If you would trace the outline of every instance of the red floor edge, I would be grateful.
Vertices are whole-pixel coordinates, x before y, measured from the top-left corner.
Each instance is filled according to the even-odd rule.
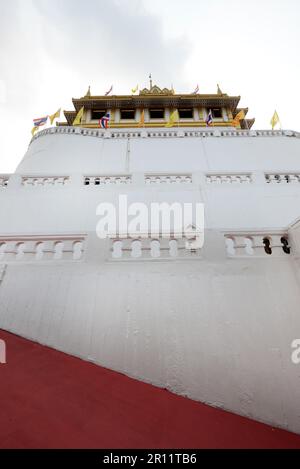
[[[300,448],[300,436],[262,424],[252,420],[202,404],[130,378],[0,330],[0,338],[6,342],[7,355],[5,364],[0,364],[0,397],[1,401],[0,422],[0,448],[200,448]]]

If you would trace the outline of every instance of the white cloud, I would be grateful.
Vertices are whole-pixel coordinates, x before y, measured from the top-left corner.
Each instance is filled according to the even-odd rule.
[[[163,38],[161,20],[153,14],[148,14],[141,4],[136,4],[126,0],[118,1],[91,0],[84,2],[77,0],[51,0],[25,1],[15,0],[10,3],[4,3],[0,24],[0,50],[1,56],[0,77],[6,88],[6,103],[0,103],[1,140],[0,145],[0,167],[2,172],[13,170],[25,151],[31,136],[32,119],[54,111],[60,106],[72,110],[71,97],[82,96],[90,84],[95,94],[101,94],[113,83],[115,93],[126,93],[138,82],[142,85],[147,85],[149,72],[153,74],[154,80],[165,86],[170,86],[175,74],[179,84],[184,86],[183,71],[189,49],[186,38],[179,38],[176,42]]]

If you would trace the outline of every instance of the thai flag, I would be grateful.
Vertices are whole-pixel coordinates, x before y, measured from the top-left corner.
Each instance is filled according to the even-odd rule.
[[[212,112],[210,108],[208,115],[206,119],[206,124],[207,126],[211,126],[213,122]]]
[[[102,128],[107,129],[108,127],[108,126],[110,119],[110,114],[108,113],[106,113],[106,115],[102,117],[99,121],[99,126]]]
[[[44,116],[46,117],[38,118],[33,120],[34,126],[37,127],[45,125],[47,121],[48,117],[49,116]]]

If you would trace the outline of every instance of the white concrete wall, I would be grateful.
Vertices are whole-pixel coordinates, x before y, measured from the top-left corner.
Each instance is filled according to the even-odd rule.
[[[149,138],[130,139],[130,154],[126,139],[103,139],[78,135],[46,135],[35,140],[8,185],[0,190],[0,236],[46,235],[79,234],[86,236],[84,257],[78,261],[0,260],[3,269],[0,286],[0,327],[34,340],[198,400],[300,433],[300,367],[291,362],[291,342],[300,336],[300,286],[298,257],[293,255],[263,255],[227,257],[222,230],[232,232],[243,230],[250,232],[279,229],[286,233],[288,225],[300,216],[300,183],[286,184],[266,184],[264,172],[300,172],[300,138],[283,136],[263,137]],[[96,221],[95,208],[100,201],[114,201],[119,193],[128,193],[130,200],[184,200],[204,201],[206,212],[205,244],[200,256],[191,259],[111,260],[109,240],[100,241],[95,234]],[[133,174],[132,185],[83,187],[83,175],[127,173]],[[143,175],[149,173],[192,173],[193,184],[145,186]],[[64,186],[22,187],[21,177],[25,175],[70,176],[70,181]],[[253,173],[253,182],[240,184],[207,184],[205,177],[207,173],[246,173]]]

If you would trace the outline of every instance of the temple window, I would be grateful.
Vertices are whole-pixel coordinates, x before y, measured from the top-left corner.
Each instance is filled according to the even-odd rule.
[[[212,114],[213,118],[222,118],[222,109],[220,108],[212,108]]]
[[[188,108],[184,109],[179,109],[179,115],[180,119],[192,119],[193,117],[193,109],[191,108]]]
[[[92,110],[91,115],[91,119],[94,120],[98,120],[102,118],[107,112],[105,109],[101,109],[99,110]]]
[[[135,109],[121,109],[121,119],[128,120],[134,120],[135,118]]]
[[[164,109],[149,108],[151,109],[149,109],[150,119],[164,119]]]

